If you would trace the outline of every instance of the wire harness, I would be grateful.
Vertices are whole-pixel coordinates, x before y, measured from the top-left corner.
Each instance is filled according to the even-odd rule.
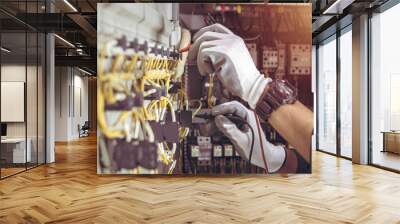
[[[179,86],[180,81],[177,77],[177,68],[181,60],[180,54],[177,50],[169,49],[156,45],[150,46],[146,41],[140,45],[137,39],[130,42],[125,37],[110,41],[100,49],[98,57],[98,122],[101,135],[99,143],[102,173],[111,173],[154,174],[174,173],[179,155],[178,144],[188,133],[188,128],[178,126],[177,110],[188,108],[188,103],[184,92]]]

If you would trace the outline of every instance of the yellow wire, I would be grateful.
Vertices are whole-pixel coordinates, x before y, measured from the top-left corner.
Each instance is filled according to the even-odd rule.
[[[111,70],[109,71],[114,72],[116,69],[117,71],[117,68],[121,62],[122,59],[123,61],[124,57],[122,54],[118,54],[116,58],[113,62],[111,68]]]
[[[193,119],[201,109],[202,107],[202,102],[199,100],[194,100],[194,101],[199,103],[199,105],[197,109],[193,112],[192,117]]]
[[[135,53],[135,55],[133,55],[129,64],[126,69],[126,72],[129,73],[134,72],[132,71],[136,68],[137,64],[138,57]]]

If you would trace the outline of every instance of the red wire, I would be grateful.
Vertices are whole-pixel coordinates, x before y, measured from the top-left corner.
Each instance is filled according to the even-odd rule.
[[[191,44],[187,45],[186,47],[179,49],[179,51],[180,53],[189,51],[191,46]]]
[[[264,148],[262,138],[264,137],[265,139],[265,136],[261,136],[260,123],[257,115],[254,110],[253,112],[256,120],[257,126],[257,127],[259,138],[260,143],[262,152],[262,156],[265,167],[265,170],[264,170],[267,175],[268,172],[268,166],[266,161]]]

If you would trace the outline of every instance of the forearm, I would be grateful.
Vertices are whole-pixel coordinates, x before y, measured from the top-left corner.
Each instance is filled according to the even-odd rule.
[[[310,162],[311,143],[311,139],[313,128],[313,113],[299,101],[297,101],[293,104],[289,104],[283,105],[273,112],[271,114],[268,121],[287,142],[297,150],[302,157],[308,162]]]

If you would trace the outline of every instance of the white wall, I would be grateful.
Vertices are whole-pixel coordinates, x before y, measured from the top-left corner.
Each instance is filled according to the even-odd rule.
[[[78,129],[77,128],[78,124],[83,125],[85,121],[88,121],[88,78],[86,77],[81,76],[81,72],[77,75],[75,72],[74,79],[74,90],[73,92],[74,96],[72,96],[74,100],[74,108],[72,108],[72,116],[71,125],[72,129],[71,130],[71,134],[72,138],[76,138],[79,137]]]
[[[56,67],[55,100],[55,124],[56,128],[55,139],[57,141],[67,141],[79,138],[78,128],[78,124],[83,125],[85,121],[88,121],[88,78],[81,72],[75,68],[67,67]]]
[[[1,68],[1,81],[18,81],[25,82],[25,76],[26,72],[25,71],[26,67],[21,65],[2,65]],[[23,122],[19,122],[15,123],[7,123],[7,137],[25,137],[25,123]],[[1,110],[5,110],[7,108],[1,108]]]
[[[25,65],[10,64],[8,65],[2,65],[1,70],[1,81],[11,81],[26,82],[25,78],[26,72],[26,68],[29,75],[34,72],[36,75],[36,67],[31,66],[25,67]],[[25,137],[25,122],[9,122],[7,126],[7,137]],[[29,103],[33,101],[33,96],[36,100],[36,89],[28,88],[27,96],[28,96],[27,102]],[[29,123],[34,120],[36,125],[36,113],[27,113]],[[29,84],[36,85],[36,80],[33,84],[31,79]],[[7,108],[1,108],[1,110],[7,110]],[[33,126],[32,125],[28,125],[28,128]],[[29,134],[31,132],[28,132],[28,137],[30,137]],[[28,91],[32,90],[33,92]]]
[[[70,78],[68,74],[69,69],[66,67],[56,67],[55,70],[55,141],[68,141],[68,123],[69,111],[68,112],[69,105],[68,101],[69,99],[68,93],[70,91],[68,90],[70,82],[69,80]]]

